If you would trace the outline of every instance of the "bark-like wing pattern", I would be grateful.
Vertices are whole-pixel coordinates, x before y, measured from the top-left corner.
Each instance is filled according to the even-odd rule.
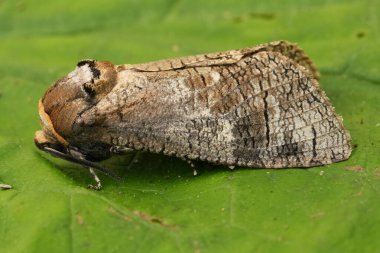
[[[347,159],[351,151],[349,135],[343,126],[340,117],[336,115],[328,99],[318,84],[319,73],[307,56],[295,45],[279,42],[243,50],[182,58],[144,64],[119,66],[118,85],[100,102],[82,116],[89,128],[85,133],[98,133],[99,139],[106,136],[103,141],[115,146],[141,149],[189,158],[205,160],[216,163],[257,167],[301,167],[325,164]],[[108,132],[102,135],[103,130]]]

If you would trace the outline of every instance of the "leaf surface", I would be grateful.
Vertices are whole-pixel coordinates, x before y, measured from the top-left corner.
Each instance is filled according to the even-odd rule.
[[[6,0],[0,3],[0,182],[12,185],[13,189],[0,191],[0,243],[2,252],[263,252],[376,252],[380,247],[380,201],[380,40],[379,1],[370,0],[364,1],[355,0],[319,1],[306,0],[290,1],[202,1],[198,0],[146,1],[78,1]],[[194,177],[188,164],[176,158],[144,153],[111,159],[106,164],[124,177],[124,181],[119,183],[102,176],[104,191],[97,192],[87,189],[86,185],[92,182],[87,171],[78,166],[41,154],[35,147],[33,141],[34,132],[40,128],[36,103],[50,84],[73,69],[79,59],[88,58],[111,61],[116,64],[144,62],[166,58],[241,48],[279,39],[297,42],[310,56],[321,70],[322,76],[320,82],[351,134],[355,148],[351,158],[347,161],[327,166],[307,169],[257,170],[241,168],[231,171],[225,167],[200,163],[197,167],[199,175]]]

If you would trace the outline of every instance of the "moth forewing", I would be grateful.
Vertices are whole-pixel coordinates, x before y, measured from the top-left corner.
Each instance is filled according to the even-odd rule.
[[[350,137],[318,83],[319,73],[311,61],[299,47],[284,41],[280,41],[245,49],[132,65],[120,65],[114,66],[108,62],[85,61],[78,64],[78,73],[82,73],[80,68],[87,68],[93,74],[84,76],[91,81],[75,76],[62,79],[43,96],[42,103],[52,124],[43,128],[53,134],[53,141],[64,145],[62,138],[81,155],[80,161],[86,160],[90,162],[107,158],[109,154],[118,153],[122,150],[143,150],[185,158],[203,160],[222,165],[273,168],[296,167],[306,167],[327,164],[347,159],[351,152]],[[51,94],[61,94],[59,100],[55,102],[56,96]],[[70,122],[63,119],[70,114]],[[73,156],[67,150],[65,156]],[[60,126],[67,122],[70,126]]]

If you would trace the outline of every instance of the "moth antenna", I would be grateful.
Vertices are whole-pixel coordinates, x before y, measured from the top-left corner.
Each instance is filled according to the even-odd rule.
[[[87,160],[78,158],[61,152],[57,150],[53,149],[49,147],[43,147],[42,149],[46,152],[58,158],[60,158],[74,163],[79,164],[90,169],[91,168],[101,172],[106,175],[118,181],[122,181],[122,179],[115,173],[106,168],[95,163]]]

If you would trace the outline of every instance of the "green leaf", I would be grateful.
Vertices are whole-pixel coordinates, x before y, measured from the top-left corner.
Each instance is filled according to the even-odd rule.
[[[0,182],[12,185],[13,189],[0,191],[0,238],[1,252],[271,252],[374,252],[380,249],[380,201],[380,40],[379,1],[340,0],[332,1],[299,0],[295,1],[206,1],[202,0],[116,1],[85,0],[81,1],[2,0],[0,6]],[[259,170],[240,168],[234,171],[222,166],[214,166],[204,163],[198,165],[199,175],[195,177],[187,163],[175,158],[145,153],[112,159],[106,163],[126,179],[121,184],[101,175],[105,189],[99,192],[85,188],[92,180],[83,168],[42,154],[35,147],[33,141],[34,132],[39,129],[37,102],[50,83],[72,70],[78,60],[85,58],[109,60],[117,64],[143,62],[172,57],[240,48],[280,39],[296,42],[311,56],[323,74],[320,82],[351,134],[355,148],[351,158],[347,161],[327,166],[307,169]]]

